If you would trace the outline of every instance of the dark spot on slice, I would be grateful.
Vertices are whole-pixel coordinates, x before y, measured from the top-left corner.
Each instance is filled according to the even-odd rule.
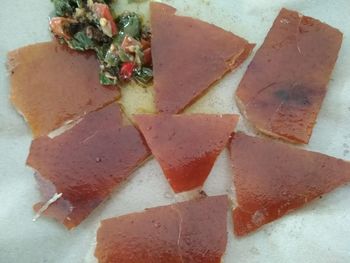
[[[311,105],[311,103],[309,99],[309,91],[302,86],[293,86],[292,88],[284,89],[277,90],[274,94],[277,98],[283,101],[290,103],[294,103],[298,105],[305,105],[303,106]]]

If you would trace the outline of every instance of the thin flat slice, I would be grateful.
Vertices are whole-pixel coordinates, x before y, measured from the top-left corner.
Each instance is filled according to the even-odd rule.
[[[101,263],[191,263],[221,263],[221,258],[226,248],[227,238],[227,196],[216,196],[176,204],[148,209],[140,213],[135,213],[105,220],[102,222],[97,234],[97,246],[95,251],[95,255]]]
[[[95,56],[91,53],[83,53],[73,51],[66,47],[55,42],[47,42],[28,46],[12,51],[8,55],[8,65],[10,73],[11,89],[11,98],[12,102],[17,109],[25,118],[28,122],[34,136],[35,137],[46,135],[53,130],[59,127],[66,121],[78,118],[86,113],[97,109],[116,100],[119,96],[119,89],[116,87],[106,87],[99,84],[99,79],[98,75],[99,65]]]
[[[135,115],[135,121],[143,134],[153,154],[160,164],[171,186],[176,193],[181,192],[188,191],[203,185],[210,172],[217,157],[227,143],[235,127],[238,120],[238,115],[229,114],[221,115],[198,114],[180,115],[170,115],[166,114],[150,115]]]
[[[237,235],[242,236],[255,230],[264,225],[281,217],[287,213],[301,207],[305,204],[345,183],[350,181],[350,163],[345,161],[328,156],[319,153],[308,151],[285,144],[264,138],[251,137],[242,133],[237,133],[233,137],[230,147],[234,176],[234,184],[236,189],[237,201],[237,206],[233,211],[234,230]]]
[[[123,124],[122,114],[118,105],[113,103],[98,111],[89,113],[77,124],[71,129],[56,137],[52,138],[45,136],[33,140],[27,164],[38,172],[38,182],[45,201],[36,205],[34,209],[38,211],[45,206],[45,202],[55,194],[60,197],[47,208],[44,214],[61,222],[69,229],[76,226],[83,220],[125,180],[129,177],[133,170],[137,167],[148,157],[150,153],[141,135],[133,125]]]
[[[155,94],[155,101],[158,112],[177,113],[192,103],[217,81],[221,79],[228,71],[232,70],[241,64],[247,57],[250,53],[254,45],[250,44],[245,40],[231,33],[211,24],[189,17],[179,16],[175,15],[176,9],[164,4],[154,2],[150,4],[151,12],[152,44],[152,52],[154,76]]]
[[[327,86],[342,42],[342,33],[338,30],[313,18],[305,16],[293,11],[282,9],[276,19],[263,44],[257,52],[249,66],[236,92],[236,99],[243,114],[257,129],[271,136],[280,138],[295,143],[308,143],[319,111],[327,90]]]

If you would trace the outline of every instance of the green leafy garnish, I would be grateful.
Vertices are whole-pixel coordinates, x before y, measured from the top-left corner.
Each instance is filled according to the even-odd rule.
[[[125,32],[121,31],[119,31],[117,35],[117,37],[116,35],[113,39],[113,43],[116,45],[121,45],[126,35]]]
[[[143,84],[146,84],[150,82],[153,78],[153,73],[152,69],[145,67],[143,67],[139,69],[134,71],[134,79]]]
[[[78,4],[81,4],[81,1],[77,0],[50,0],[53,2],[55,9],[56,15],[59,16],[63,16],[65,17],[72,16],[72,15],[77,7],[78,7]]]
[[[110,49],[109,52],[108,50],[105,56],[104,61],[107,65],[107,67],[114,67],[118,66],[119,61],[119,57],[114,53],[116,52],[112,52]]]
[[[101,84],[104,85],[116,85],[117,83],[116,79],[108,77],[105,72],[100,72],[99,79]]]
[[[119,57],[121,62],[128,62],[133,61],[133,56],[129,54],[122,49],[120,49],[119,52]]]
[[[82,30],[74,35],[73,39],[69,41],[69,43],[73,49],[80,50],[78,51],[83,51],[91,49],[95,48],[93,47],[95,46],[93,41],[92,41]]]
[[[109,49],[109,44],[107,44],[100,46],[96,46],[95,49],[97,56],[100,62],[103,62],[105,59],[107,53]]]
[[[141,20],[139,16],[136,13],[132,12],[124,12],[118,19],[118,26],[119,30],[128,35],[136,39],[140,39],[141,35]]]

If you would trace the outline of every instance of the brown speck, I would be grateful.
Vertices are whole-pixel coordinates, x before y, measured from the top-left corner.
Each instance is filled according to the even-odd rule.
[[[201,198],[202,197],[207,197],[208,196],[204,190],[200,190],[199,194]]]

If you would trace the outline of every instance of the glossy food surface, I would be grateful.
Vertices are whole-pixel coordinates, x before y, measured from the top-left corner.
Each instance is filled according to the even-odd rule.
[[[135,168],[142,163],[149,154],[149,151],[137,129],[131,125],[123,125],[122,114],[118,105],[114,103],[98,111],[87,114],[76,126],[52,139],[46,136],[33,140],[28,158],[26,163],[38,172],[38,181],[44,202],[37,204],[35,210],[40,209],[55,193],[63,195],[57,201],[50,205],[44,214],[57,219],[69,228],[76,226],[90,214],[102,201],[106,199],[115,188],[130,175]]]
[[[160,164],[168,181],[175,192],[181,192],[190,190],[203,185],[210,172],[217,157],[227,143],[235,127],[238,120],[238,115],[229,114],[221,115],[198,114],[178,115],[170,115],[166,114],[150,115],[135,115],[135,121],[143,134],[153,154]]]
[[[150,4],[151,12],[152,44],[152,53],[153,63],[156,107],[159,112],[174,113],[178,113],[193,102],[200,96],[213,84],[222,78],[224,74],[240,65],[250,53],[254,45],[249,44],[247,41],[237,36],[218,27],[196,19],[175,15],[176,9],[167,5],[154,2]]]
[[[35,137],[46,135],[51,131],[59,127],[65,122],[72,119],[76,119],[86,113],[97,109],[115,100],[119,97],[119,89],[113,86],[108,88],[99,84],[99,75],[98,77],[99,64],[96,57],[90,53],[75,52],[64,46],[54,41],[43,43],[35,44],[12,51],[8,54],[8,65],[10,74],[11,90],[11,98],[12,102],[17,109],[26,119]]]
[[[226,248],[227,236],[227,196],[214,196],[175,204],[167,206],[158,207],[147,209],[144,212],[131,214],[105,220],[102,222],[97,234],[97,246],[95,251],[95,255],[98,259],[100,263],[213,263],[221,263],[221,258]]]
[[[308,143],[319,111],[327,90],[327,84],[330,78],[342,41],[342,33],[338,30],[317,20],[283,8],[277,17],[264,42],[255,55],[237,89],[236,98],[241,111],[254,126],[261,131],[274,137],[278,137],[296,143]]]
[[[248,136],[242,133],[238,133],[234,135],[230,145],[231,157],[234,175],[234,183],[236,191],[237,201],[237,206],[233,211],[234,230],[236,235],[244,235],[257,229],[263,225],[279,218],[285,214],[296,209],[343,184],[350,181],[350,163],[345,161],[328,156],[315,152],[308,151],[268,139]]]

